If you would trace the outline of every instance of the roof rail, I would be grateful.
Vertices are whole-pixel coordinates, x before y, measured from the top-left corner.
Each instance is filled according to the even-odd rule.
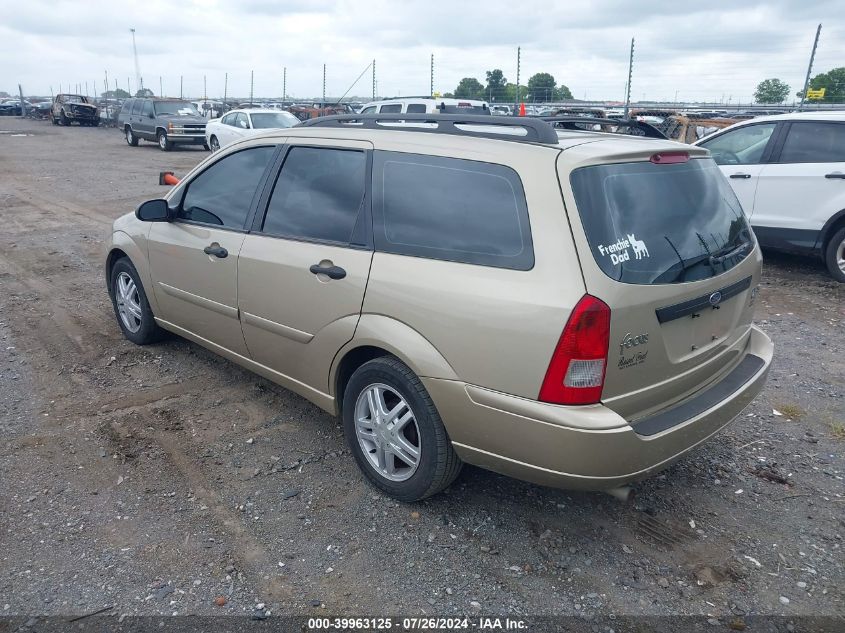
[[[345,127],[418,132],[480,137],[517,142],[552,144],[557,145],[560,141],[552,126],[539,118],[480,115],[390,113],[392,114],[365,114],[324,116],[307,120],[300,126],[333,127],[338,128]],[[431,124],[433,127],[391,125],[385,126],[380,123],[418,123]],[[504,128],[520,128],[525,129],[525,136],[518,136]],[[486,129],[474,130],[457,126],[479,126]],[[503,128],[501,132],[492,128]]]
[[[579,124],[596,125],[602,125],[618,127],[626,127],[633,130],[638,130],[643,133],[634,135],[650,138],[654,138],[666,140],[669,139],[665,134],[650,124],[632,119],[615,119],[588,117],[569,116],[554,116],[550,117],[538,117],[553,127],[553,128],[583,131],[590,131],[578,126]]]

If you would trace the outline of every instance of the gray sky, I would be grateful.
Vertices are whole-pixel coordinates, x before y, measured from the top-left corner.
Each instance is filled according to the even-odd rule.
[[[759,80],[777,76],[791,85],[791,94],[801,88],[816,25],[824,23],[814,73],[845,65],[843,0],[708,0],[702,3],[673,0],[596,0],[579,2],[395,0],[146,0],[140,2],[77,0],[7,0],[0,28],[0,89],[13,93],[22,82],[26,94],[44,94],[88,81],[90,93],[103,91],[104,71],[125,90],[128,78],[135,89],[130,27],[135,27],[143,84],[158,93],[161,75],[166,95],[179,95],[179,77],[183,74],[185,95],[202,96],[205,74],[209,97],[222,96],[225,71],[229,74],[228,95],[246,96],[249,92],[250,69],[255,71],[255,96],[281,96],[283,67],[287,66],[287,93],[298,97],[321,95],[323,62],[327,64],[327,95],[339,97],[375,57],[379,94],[390,96],[428,93],[430,54],[435,54],[435,91],[452,91],[463,76],[477,77],[484,84],[486,69],[501,68],[509,81],[516,81],[516,47],[522,46],[522,84],[535,72],[548,72],[571,89],[576,98],[623,99],[630,37],[636,37],[632,99],[686,100],[749,99]],[[368,71],[350,94],[370,96],[372,76]]]

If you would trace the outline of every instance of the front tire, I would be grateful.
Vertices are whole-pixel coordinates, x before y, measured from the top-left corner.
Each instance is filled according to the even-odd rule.
[[[826,266],[832,277],[840,282],[845,283],[845,227],[842,227],[832,236],[827,245],[824,256]]]
[[[172,149],[173,143],[169,140],[167,138],[166,132],[162,131],[159,131],[157,137],[159,147],[163,151],[169,151]]]
[[[412,370],[395,357],[386,356],[374,359],[364,364],[353,373],[344,392],[342,413],[345,433],[350,448],[360,468],[371,483],[389,496],[404,502],[414,502],[438,493],[450,485],[459,474],[462,464],[453,447],[437,410],[426,389]]]
[[[210,139],[209,144],[212,153],[219,151],[220,150],[220,146],[219,141],[216,136],[212,135]]]
[[[131,128],[127,126],[125,129],[125,137],[127,144],[134,147],[138,145],[138,137],[135,136]]]
[[[69,126],[70,122],[66,115],[64,111],[63,110],[60,114],[60,121],[62,126]]]
[[[128,258],[123,257],[114,264],[110,274],[109,291],[118,325],[126,338],[137,345],[145,345],[159,341],[165,333],[156,323],[141,281],[136,269]]]

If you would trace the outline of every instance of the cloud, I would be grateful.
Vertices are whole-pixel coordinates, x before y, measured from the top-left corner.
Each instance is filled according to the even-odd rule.
[[[429,91],[431,53],[435,55],[435,90],[452,91],[462,77],[484,79],[486,70],[500,67],[511,82],[516,80],[516,48],[521,47],[521,83],[537,72],[549,72],[581,99],[622,99],[631,36],[636,38],[632,95],[639,99],[701,99],[749,100],[759,80],[779,76],[796,90],[801,86],[816,24],[824,22],[816,69],[820,72],[841,63],[845,56],[839,1],[720,0],[698,3],[657,0],[632,5],[629,0],[565,3],[530,0],[491,0],[458,2],[375,0],[245,1],[185,0],[179,3],[151,0],[140,3],[103,3],[81,0],[30,0],[5,15],[0,27],[0,76],[9,92],[19,81],[30,94],[47,94],[61,84],[100,81],[106,71],[122,85],[136,83],[129,27],[135,28],[141,69],[146,85],[157,89],[160,80],[168,94],[177,94],[181,76],[187,96],[222,96],[228,72],[227,96],[246,97],[250,89],[250,70],[255,72],[254,95],[281,96],[283,68],[287,68],[287,93],[302,98],[322,95],[322,66],[326,63],[326,94],[339,97],[374,58],[379,92],[384,95],[419,94]],[[368,73],[349,93],[366,98],[372,92],[372,78]]]

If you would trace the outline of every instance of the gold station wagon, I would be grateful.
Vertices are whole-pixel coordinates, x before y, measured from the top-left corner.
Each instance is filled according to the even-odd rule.
[[[114,223],[106,265],[107,283],[120,329],[135,344],[149,344],[168,330],[208,348],[297,393],[342,419],[350,447],[365,476],[385,493],[404,501],[418,500],[442,490],[454,480],[464,462],[540,484],[576,489],[614,490],[666,467],[730,423],[762,389],[772,358],[772,341],[751,322],[761,271],[761,254],[739,202],[706,150],[662,140],[575,129],[559,130],[541,119],[403,114],[326,117],[232,145],[204,160],[161,200],[150,200]]]

